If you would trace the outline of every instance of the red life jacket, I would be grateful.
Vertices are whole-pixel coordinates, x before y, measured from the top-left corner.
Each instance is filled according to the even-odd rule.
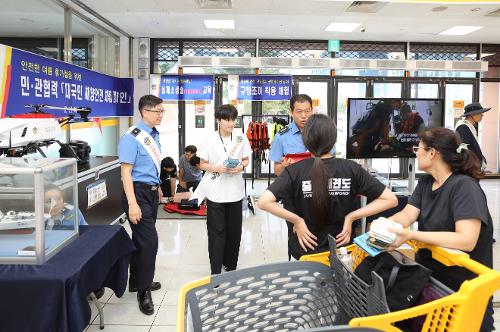
[[[270,148],[270,143],[268,129],[267,122],[250,122],[248,126],[246,134],[253,152],[261,152],[266,150]]]

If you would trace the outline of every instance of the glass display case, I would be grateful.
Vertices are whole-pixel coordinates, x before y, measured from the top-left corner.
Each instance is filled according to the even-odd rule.
[[[78,224],[85,223],[78,207],[77,176],[76,159],[32,158],[0,158],[0,264],[42,264],[49,259],[78,236]]]

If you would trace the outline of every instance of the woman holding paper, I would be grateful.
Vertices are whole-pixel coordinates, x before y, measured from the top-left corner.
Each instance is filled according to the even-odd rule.
[[[289,249],[294,258],[299,259],[301,255],[328,250],[328,234],[335,236],[338,245],[346,245],[351,241],[352,224],[355,220],[381,212],[397,205],[397,197],[358,164],[349,160],[335,158],[330,152],[336,142],[337,132],[335,124],[330,117],[320,114],[313,114],[306,123],[303,134],[303,140],[306,147],[314,157],[297,162],[287,167],[259,198],[259,207],[294,224],[295,233],[289,241]],[[371,202],[363,208],[352,211],[352,202],[357,194],[366,195]],[[294,209],[286,210],[276,202],[282,199],[287,200]]]
[[[388,229],[398,235],[391,247],[395,248],[409,240],[414,240],[453,249],[457,249],[469,253],[471,258],[487,266],[492,268],[492,220],[488,210],[486,197],[477,180],[482,176],[479,159],[460,140],[456,133],[446,128],[434,128],[421,133],[419,146],[413,147],[418,161],[418,168],[428,174],[420,179],[405,209],[389,218],[407,227],[418,220],[418,230],[401,229],[403,230]],[[458,266],[448,267],[433,259],[428,250],[420,250],[416,256],[416,260],[432,270],[433,276],[454,290],[458,290],[463,281],[473,278],[475,276],[469,271]],[[493,325],[491,302],[481,330],[490,331]]]
[[[242,173],[249,162],[249,157],[252,151],[246,135],[241,132],[233,132],[237,111],[234,106],[227,104],[219,106],[215,113],[215,117],[218,124],[218,130],[209,135],[200,146],[198,153],[200,160],[200,169],[206,172],[193,196],[198,197],[200,202],[203,195],[207,200],[207,224],[209,256],[212,274],[220,274],[223,265],[226,271],[235,270],[237,266],[242,229],[242,200],[244,196],[244,185]]]

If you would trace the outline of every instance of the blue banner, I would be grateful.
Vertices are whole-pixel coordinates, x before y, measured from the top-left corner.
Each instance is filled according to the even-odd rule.
[[[209,75],[162,75],[160,81],[160,86],[159,97],[164,100],[213,100],[214,84],[213,76]]]
[[[118,78],[96,72],[80,67],[20,50],[12,48],[10,65],[6,91],[9,91],[3,101],[7,103],[3,110],[2,116],[26,113],[31,111],[24,106],[28,104],[40,104],[61,107],[91,107],[90,117],[100,117],[133,116],[134,105],[133,100],[134,85],[132,78]],[[49,111],[57,117],[67,116],[72,111],[54,110]]]
[[[271,100],[288,100],[291,98],[292,90],[292,76],[284,76],[240,75],[238,81],[238,91],[237,100],[251,100],[255,101],[264,100],[270,101]]]

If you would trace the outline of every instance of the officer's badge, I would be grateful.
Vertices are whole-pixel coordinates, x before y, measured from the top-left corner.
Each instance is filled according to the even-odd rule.
[[[33,129],[33,134],[37,134],[38,130],[38,128],[37,127],[33,127],[32,131]]]
[[[236,142],[239,143],[243,142],[243,137],[241,136],[237,136],[236,138]]]
[[[149,146],[150,144],[151,146],[151,139],[149,137],[145,137],[144,140],[145,145]]]

